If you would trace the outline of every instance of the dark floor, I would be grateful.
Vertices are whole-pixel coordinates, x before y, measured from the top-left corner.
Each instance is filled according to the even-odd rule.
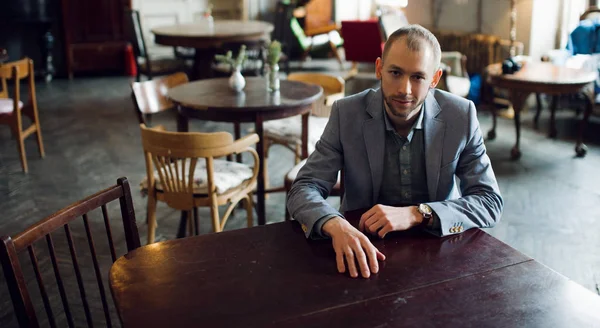
[[[22,174],[15,141],[11,139],[8,128],[0,128],[0,234],[12,235],[65,206],[114,183],[118,177],[125,176],[131,181],[135,207],[142,242],[145,242],[146,227],[144,223],[146,199],[139,193],[138,184],[146,175],[137,122],[129,94],[129,79],[121,77],[88,79],[80,78],[72,81],[58,80],[47,85],[39,83],[36,88],[47,157],[41,160],[33,137],[26,141],[30,174]],[[486,143],[506,204],[502,222],[488,232],[510,245],[591,290],[595,291],[600,280],[600,176],[600,119],[593,117],[586,140],[590,151],[586,158],[574,158],[574,139],[577,121],[573,111],[561,110],[557,116],[559,136],[556,140],[547,139],[548,112],[544,113],[539,132],[532,128],[530,111],[523,117],[522,144],[523,157],[518,161],[510,161],[509,153],[515,139],[512,121],[499,119],[498,139]],[[274,145],[268,166],[272,185],[279,185],[293,161],[291,152]],[[160,203],[157,216],[159,225],[157,232],[160,239],[174,238],[179,220],[179,213]],[[4,277],[0,274],[0,327],[15,326],[15,320]],[[270,195],[267,201],[267,219],[269,223],[282,221],[284,213],[284,195]],[[192,121],[190,131],[232,131],[231,125],[208,122]],[[347,82],[347,93],[358,92],[376,83],[369,74],[361,74],[361,78]],[[245,226],[245,211],[238,211],[225,229],[237,229]],[[162,124],[175,131],[174,115],[168,113],[152,119],[154,124]],[[201,233],[208,233],[211,228],[207,210],[201,209]],[[484,134],[492,124],[489,112],[481,111],[479,117]],[[118,205],[110,208],[114,230],[118,230]],[[51,268],[47,261],[41,264],[46,270],[44,277],[51,281]],[[67,286],[74,299],[79,294],[73,282]],[[91,301],[93,314],[101,310],[99,301]],[[329,64],[332,74],[342,74],[337,66]],[[318,68],[320,63],[312,62],[306,68]],[[88,247],[79,235],[81,247]],[[122,235],[115,238],[123,245]],[[110,263],[103,268],[107,273]],[[59,315],[59,320],[64,320],[64,315]],[[77,321],[83,323],[81,314]]]

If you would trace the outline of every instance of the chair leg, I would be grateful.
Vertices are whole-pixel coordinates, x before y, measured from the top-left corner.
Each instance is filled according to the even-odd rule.
[[[222,231],[220,226],[219,213],[219,209],[217,203],[216,195],[213,194],[211,202],[210,209],[211,216],[213,228],[213,232],[220,232]]]
[[[538,127],[539,116],[540,116],[542,109],[541,98],[539,93],[535,93],[537,108],[536,113],[534,119],[534,128],[537,129]]]
[[[177,237],[175,238],[184,238],[186,234],[186,228],[188,216],[187,218],[188,211],[181,211],[181,216],[180,223],[178,229]]]
[[[195,231],[195,235],[199,235],[200,233],[199,226],[198,209],[197,207],[194,207],[193,211],[194,219]]]
[[[247,213],[247,226],[249,227],[253,227],[254,223],[253,212],[253,205],[252,194],[248,194],[244,200],[245,205]]]
[[[147,215],[147,221],[148,229],[147,244],[151,244],[154,243],[155,237],[155,233],[157,225],[156,218],[156,208],[157,202],[156,197],[153,192],[148,192]]]
[[[39,117],[38,114],[37,109],[34,105],[33,110],[33,120],[34,120],[33,124],[35,124],[36,128],[36,134],[38,146],[41,158],[45,158],[45,152],[43,142],[41,129],[39,121]]]
[[[187,236],[193,236],[194,234],[194,224],[191,210],[188,210],[187,213],[187,219],[188,217],[187,224],[188,222],[187,226],[188,232]]]
[[[20,156],[22,167],[24,173],[28,173],[28,167],[24,143],[24,138],[21,131],[17,131],[17,143],[18,149]]]
[[[336,45],[334,43],[330,41],[329,43],[331,50],[333,54],[336,58],[339,63],[342,70],[343,70],[343,61],[340,55]]]

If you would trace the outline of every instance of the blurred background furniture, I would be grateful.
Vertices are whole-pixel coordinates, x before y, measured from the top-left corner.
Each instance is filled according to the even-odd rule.
[[[143,31],[140,18],[139,12],[135,10],[126,9],[124,18],[125,24],[125,34],[133,49],[137,74],[136,81],[139,82],[142,75],[146,76],[147,80],[152,80],[156,76],[172,74],[176,72],[185,71],[189,70],[184,60],[176,56],[168,58],[152,58],[148,52],[142,31]],[[176,46],[174,50],[176,53]]]
[[[78,0],[60,0],[63,20],[62,24],[64,37],[63,44],[65,48],[67,73],[70,79],[78,72],[86,72],[109,71],[121,73],[125,72],[126,62],[125,52],[128,39],[126,35],[124,15],[124,8],[131,9],[131,0],[82,1]]]
[[[169,89],[188,82],[188,76],[183,72],[179,72],[171,75],[142,82],[132,82],[131,87],[132,92],[131,95],[137,117],[140,124],[151,125],[152,115],[169,110],[176,110],[176,105],[166,96]]]
[[[342,21],[342,25],[341,29],[344,40],[345,59],[352,62],[352,67],[346,79],[350,78],[358,73],[358,63],[375,63],[376,59],[382,55],[383,49],[385,42],[382,38],[382,34],[378,20],[348,20]]]
[[[213,232],[221,232],[236,205],[243,200],[247,211],[247,227],[253,227],[253,209],[252,192],[256,188],[259,166],[259,156],[251,146],[258,142],[258,135],[252,133],[236,141],[228,132],[200,133],[166,132],[163,128],[148,128],[141,123],[141,134],[147,169],[147,178],[141,183],[147,185],[148,195],[148,244],[154,242],[156,227],[156,209],[157,201],[165,202],[169,207],[182,211],[187,211],[189,219],[193,210],[200,206],[210,207]],[[252,165],[214,159],[216,158],[249,151],[254,160]],[[188,221],[191,232],[199,233],[197,215],[195,215],[195,226],[192,230],[191,218]],[[219,205],[228,205],[225,213],[220,217]]]
[[[471,84],[466,68],[467,57],[459,52],[455,51],[448,52],[442,52],[441,62],[442,64],[443,74],[437,88],[447,91],[465,98],[469,95]]]
[[[315,101],[311,110],[311,114],[308,119],[308,143],[307,147],[309,156],[314,151],[315,145],[320,138],[328,121],[332,106],[335,101],[344,97],[345,83],[342,78],[322,73],[291,73],[287,79],[291,81],[298,81],[310,84],[320,85],[323,89],[323,93],[319,99]],[[302,146],[302,125],[300,116],[295,116],[282,119],[265,122],[264,127],[264,151],[265,171],[267,173],[268,154],[270,146],[277,144],[281,145],[291,150],[295,155],[295,164],[297,164],[303,159],[301,150]],[[268,174],[265,172],[265,186],[268,188]]]
[[[262,76],[264,73],[264,65],[266,53],[265,47],[267,42],[263,39],[259,39],[255,40],[224,42],[219,48],[219,53],[225,55],[228,51],[232,51],[232,57],[237,58],[240,49],[242,45],[246,45],[246,54],[247,58],[241,68],[241,74],[244,76]],[[221,63],[214,60],[212,68],[213,68],[213,77],[229,77],[233,71],[233,67],[226,63]]]
[[[37,102],[35,90],[34,71],[33,61],[27,58],[17,61],[8,63],[0,64],[0,81],[2,88],[0,91],[0,124],[5,124],[10,126],[12,133],[16,140],[21,161],[22,168],[25,173],[28,173],[28,168],[24,140],[32,134],[36,134],[40,155],[43,159],[45,155],[37,106]],[[20,100],[21,93],[20,91],[21,81],[27,78],[29,98],[24,102]],[[12,98],[10,98],[7,86],[7,80],[13,81]],[[26,128],[23,127],[23,114],[31,120],[31,124]]]

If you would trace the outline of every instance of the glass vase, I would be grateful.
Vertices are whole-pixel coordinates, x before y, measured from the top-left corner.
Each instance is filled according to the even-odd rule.
[[[280,89],[279,69],[279,65],[277,64],[273,64],[275,65],[266,65],[266,70],[267,90],[272,92],[277,91]]]

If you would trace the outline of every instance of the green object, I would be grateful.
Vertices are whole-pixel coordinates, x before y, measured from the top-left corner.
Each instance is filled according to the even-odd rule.
[[[278,63],[280,59],[281,55],[281,44],[278,40],[273,40],[270,44],[268,48],[267,58],[267,62],[272,66]]]
[[[232,53],[232,51],[229,51],[224,55],[219,54],[215,55],[215,59],[219,62],[228,64],[233,68],[231,69],[240,70],[244,63],[247,58],[246,51],[246,45],[241,45],[240,49],[236,58],[234,60]]]

